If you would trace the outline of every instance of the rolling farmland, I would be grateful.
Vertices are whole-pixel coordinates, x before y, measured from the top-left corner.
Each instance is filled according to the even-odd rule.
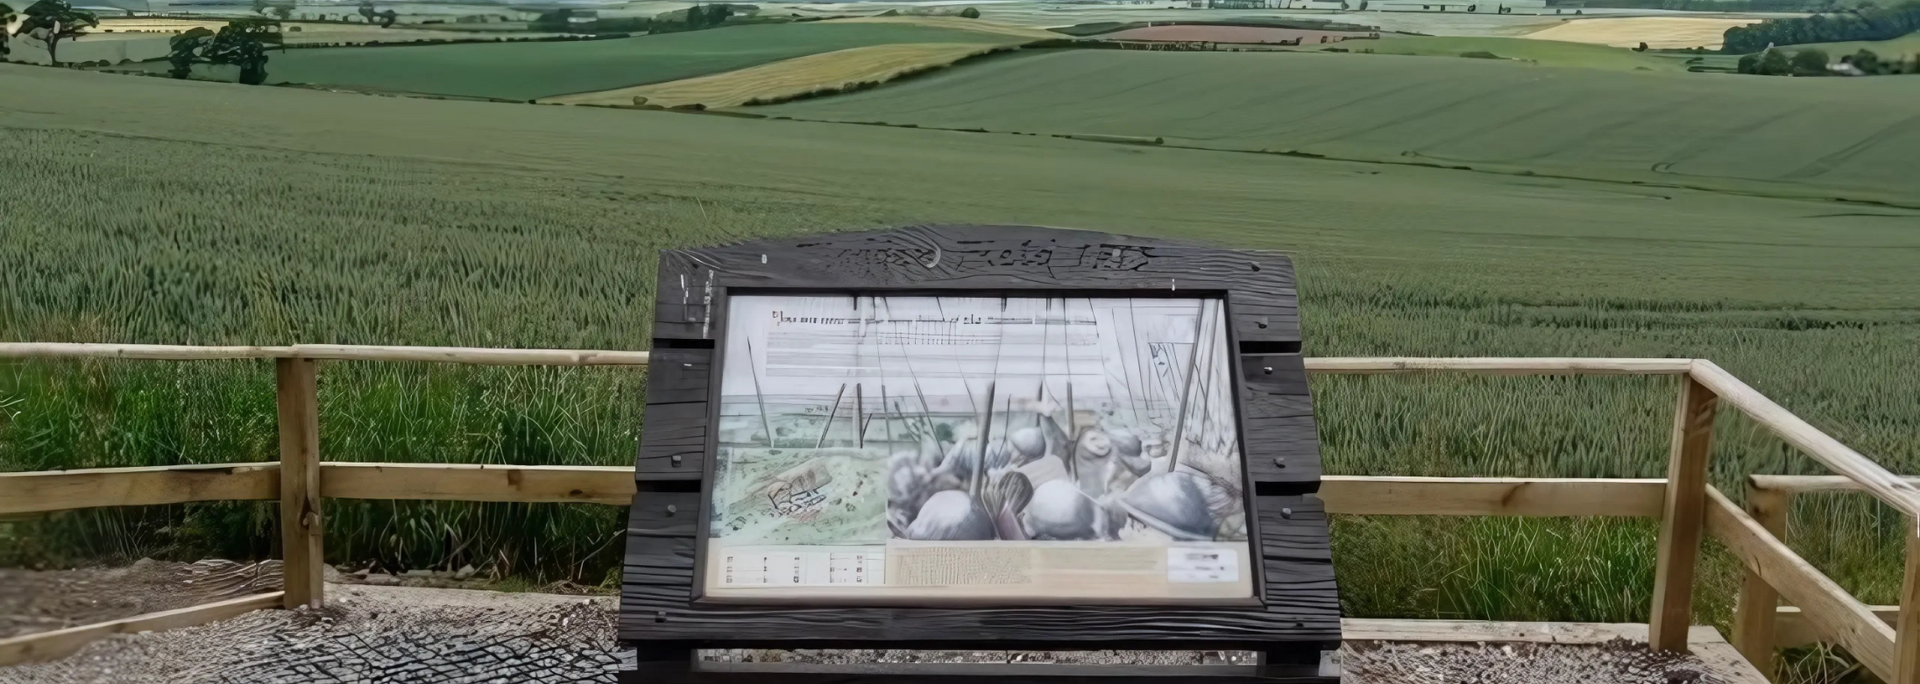
[[[1893,470],[1918,473],[1920,292],[1913,287],[1920,210],[1797,197],[1868,193],[1911,205],[1912,96],[1860,81],[1615,73],[1478,60],[1362,55],[1078,52],[997,59],[865,93],[756,110],[784,115],[989,128],[994,134],[564,107],[386,98],[0,65],[0,110],[0,288],[0,334],[4,339],[218,344],[312,342],[645,349],[658,248],[914,221],[1010,222],[1101,229],[1294,254],[1309,355],[1579,355],[1708,357]],[[1313,388],[1330,473],[1658,478],[1664,471],[1674,386],[1656,378],[1316,377]],[[1649,521],[1340,518],[1334,548],[1349,615],[1625,622],[1646,619],[1655,532]],[[333,363],[323,372],[321,445],[329,460],[627,464],[639,434],[643,373],[614,369],[511,369]],[[0,365],[0,470],[270,460],[276,453],[271,369],[263,363],[93,363]],[[598,582],[620,559],[601,542],[625,527],[617,512],[582,506],[329,501],[331,560],[377,558],[388,567],[449,567],[507,559],[512,572]],[[0,521],[0,562],[267,553],[274,529],[250,503]],[[1794,545],[1864,600],[1889,603],[1898,591],[1901,521],[1858,498],[1804,497],[1794,517]],[[1733,492],[1736,472],[1820,472],[1750,424],[1730,417],[1718,426],[1714,481]],[[1708,552],[1699,618],[1725,620],[1736,575],[1726,555]],[[1114,145],[1005,132],[1165,135],[1169,146]],[[1353,162],[1245,152],[1263,149],[1355,157]]]
[[[795,58],[734,71],[664,83],[550,98],[544,101],[565,104],[628,105],[638,96],[653,105],[674,106],[701,104],[709,108],[739,106],[752,101],[791,97],[825,88],[840,88],[848,84],[887,81],[904,72],[939,66],[995,49],[993,45],[974,43],[912,43],[861,47]]]
[[[822,22],[746,26],[609,40],[293,50],[274,54],[268,68],[270,81],[325,85],[353,89],[522,100],[589,92],[698,77],[806,55],[871,45],[929,42],[995,44],[1019,41],[1002,33],[941,28],[903,24],[835,24]],[[165,63],[149,65],[155,71],[165,71]]]
[[[1920,54],[1920,34],[1910,34],[1900,38],[1882,41],[1862,41],[1827,43],[1818,43],[1788,46],[1788,50],[1818,49],[1826,52],[1834,58],[1853,54],[1862,49],[1873,51],[1883,59],[1900,58],[1911,59]]]
[[[1723,34],[1728,28],[1758,23],[1760,18],[1678,17],[1631,17],[1615,18],[1576,19],[1526,34],[1525,38],[1595,44],[1631,48],[1643,42],[1653,49],[1703,47],[1716,50],[1722,44]]]
[[[757,110],[797,118],[1050,134],[1101,134],[1164,138],[1167,144],[1226,150],[1302,153],[1346,158],[1718,188],[1765,194],[1840,196],[1920,205],[1911,182],[1912,159],[1920,154],[1920,92],[1898,80],[1794,79],[1778,82],[1728,76],[1630,73],[1540,67],[1489,60],[1299,53],[1166,53],[1063,51],[992,60],[872,91]]]
[[[1543,66],[1570,67],[1624,71],[1684,72],[1684,58],[1672,55],[1647,54],[1592,44],[1528,38],[1431,36],[1406,37],[1394,36],[1371,43],[1356,42],[1332,47],[1356,51],[1369,50],[1379,54],[1412,56],[1460,57],[1468,53],[1489,53],[1500,61],[1516,61]]]

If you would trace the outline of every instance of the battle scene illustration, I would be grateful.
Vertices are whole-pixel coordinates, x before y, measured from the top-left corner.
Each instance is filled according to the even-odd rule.
[[[711,535],[738,544],[869,546],[895,541],[1086,541],[1177,542],[1244,541],[1247,535],[1231,365],[1221,303],[1218,299],[736,296],[730,300],[711,525]]]

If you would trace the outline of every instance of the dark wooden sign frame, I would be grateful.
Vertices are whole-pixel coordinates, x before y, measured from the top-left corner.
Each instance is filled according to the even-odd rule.
[[[1339,648],[1340,612],[1324,512],[1316,497],[1321,471],[1316,432],[1302,359],[1293,267],[1285,256],[1270,252],[1213,249],[1164,241],[1081,231],[1014,226],[916,226],[661,252],[645,422],[636,468],[637,489],[629,523],[619,636],[639,649],[639,667],[629,681],[676,682],[918,681],[966,676],[947,668],[938,672],[888,670],[830,674],[811,667],[770,672],[766,667],[696,662],[696,648],[1088,650],[1235,650],[1260,652],[1262,664],[1250,670],[1149,672],[1125,667],[1118,678],[1166,682],[1165,676],[1215,675],[1205,681],[1335,682],[1320,671],[1323,652]],[[711,481],[721,362],[728,297],[735,294],[826,294],[1030,296],[1222,297],[1237,371],[1237,397],[1259,606],[821,606],[721,604],[700,601],[701,551],[706,535],[705,490]],[[1063,682],[1062,676],[1118,681],[1112,672],[1007,666],[991,676]]]

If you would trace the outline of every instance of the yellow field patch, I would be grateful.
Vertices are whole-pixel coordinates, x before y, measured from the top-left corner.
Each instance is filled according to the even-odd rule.
[[[633,105],[635,97],[644,97],[646,104],[668,106],[699,104],[712,108],[739,106],[756,97],[762,100],[786,97],[823,88],[837,88],[849,83],[889,80],[905,71],[931,66],[948,64],[965,57],[989,51],[997,46],[974,43],[929,43],[880,45],[847,49],[795,58],[719,74],[648,85],[546,98],[543,102],[571,104]]]
[[[1744,18],[1662,17],[1626,17],[1572,20],[1521,36],[1525,38],[1606,45],[1618,47],[1636,47],[1642,42],[1655,49],[1702,47],[1717,48],[1722,45],[1724,33],[1729,28],[1757,23],[1760,19]]]
[[[824,23],[886,23],[909,24],[960,30],[967,30],[998,34],[1035,40],[1064,38],[1062,34],[1038,28],[1011,25],[977,19],[971,19],[954,16],[876,16],[828,20]]]
[[[399,27],[383,29],[376,25],[323,22],[288,21],[281,24],[282,38],[287,45],[302,45],[320,43],[344,43],[357,44],[370,42],[395,43],[431,40],[491,40],[497,36],[492,34]],[[198,27],[216,31],[228,24],[227,19],[205,19],[137,18],[101,18],[100,23],[101,35],[109,35],[119,38],[138,36],[162,36],[181,33]],[[563,34],[547,33],[515,32],[499,36],[520,39],[557,36]],[[113,34],[105,34],[104,30],[113,30]]]

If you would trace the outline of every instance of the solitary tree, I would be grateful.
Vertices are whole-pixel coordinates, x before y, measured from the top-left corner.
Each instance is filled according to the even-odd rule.
[[[281,43],[277,22],[265,19],[247,18],[232,21],[215,34],[202,51],[202,58],[209,63],[234,65],[240,67],[239,82],[250,85],[258,85],[264,82],[267,74],[265,68],[268,61],[267,47]]]
[[[24,19],[16,35],[21,34],[33,35],[46,43],[50,62],[58,66],[57,47],[60,41],[77,37],[84,34],[86,30],[98,26],[98,21],[94,13],[74,9],[66,0],[38,0],[23,12]]]
[[[1825,52],[1818,50],[1803,50],[1795,53],[1791,60],[1793,71],[1802,75],[1821,75],[1826,73],[1829,62],[1829,57]]]
[[[214,36],[214,32],[204,27],[196,27],[170,39],[171,50],[168,57],[170,65],[169,75],[177,79],[187,79],[191,74],[192,67],[195,63],[203,61],[201,55]]]
[[[1861,49],[1851,56],[1843,59],[1867,75],[1874,75],[1887,73],[1893,70],[1889,66],[1898,66],[1885,64],[1877,54],[1869,50]]]
[[[5,3],[0,2],[0,60],[9,54],[8,41],[9,34],[8,28],[17,16],[13,9]]]
[[[1791,72],[1791,65],[1784,51],[1769,49],[1758,61],[1754,73],[1765,75],[1785,75]]]
[[[190,77],[193,64],[235,65],[240,68],[239,83],[257,85],[264,82],[266,75],[265,66],[268,61],[267,46],[281,44],[278,22],[263,18],[244,18],[232,21],[216,33],[201,27],[180,34],[171,39],[171,51],[168,57],[170,65],[169,75],[175,78],[184,79]]]

